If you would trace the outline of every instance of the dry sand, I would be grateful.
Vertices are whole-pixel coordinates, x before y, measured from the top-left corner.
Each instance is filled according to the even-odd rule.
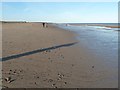
[[[113,72],[108,71],[108,68],[97,58],[89,51],[88,51],[84,48],[79,47],[79,42],[75,39],[76,34],[72,32],[63,30],[53,26],[49,24],[47,28],[43,28],[41,23],[3,23],[3,34],[2,32],[3,38],[3,51],[3,57],[5,57],[18,54],[16,55],[22,54],[21,55],[21,56],[10,58],[5,61],[2,62],[2,69],[3,87],[14,88],[95,88],[103,88],[107,87],[112,88],[110,87],[116,88],[117,86],[117,82],[118,81],[114,80],[114,76],[116,76],[116,71],[115,71],[110,70]],[[46,49],[44,48],[49,49],[51,50],[44,50]],[[59,46],[57,47],[52,47],[54,46]],[[42,48],[43,48],[45,49],[40,50]]]

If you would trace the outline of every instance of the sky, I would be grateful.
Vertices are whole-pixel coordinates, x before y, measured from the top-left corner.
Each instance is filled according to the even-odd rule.
[[[46,22],[63,23],[117,23],[118,21],[118,3],[116,2],[2,2],[2,20],[5,21],[22,21],[39,22]],[[1,16],[0,19],[1,21]]]

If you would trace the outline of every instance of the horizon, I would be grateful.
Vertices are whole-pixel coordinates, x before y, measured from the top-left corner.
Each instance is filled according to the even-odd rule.
[[[67,2],[45,2],[47,3],[39,2],[3,2],[2,4],[2,8],[3,14],[2,18],[0,18],[3,21],[18,21],[35,22],[43,22],[60,23],[118,23],[118,3],[116,2],[73,2],[75,3]]]
[[[8,23],[11,22],[9,23],[16,22],[21,22],[32,23],[36,22],[34,23],[44,23],[40,21],[0,21],[0,22],[4,22]],[[72,23],[74,22],[69,22],[68,24],[92,24],[93,23],[94,25],[94,22],[88,23],[90,22],[83,22],[85,23],[79,22],[81,23],[77,22]],[[105,22],[103,23],[95,22],[95,24],[100,24],[109,23],[107,24],[111,23],[115,23],[118,24],[120,22]],[[44,22],[47,23],[56,23],[54,22]],[[63,24],[66,23],[67,25],[67,23],[68,22],[63,22]],[[62,23],[60,22],[55,22],[58,23]]]

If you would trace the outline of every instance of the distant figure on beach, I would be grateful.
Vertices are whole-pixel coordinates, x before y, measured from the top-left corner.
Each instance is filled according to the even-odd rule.
[[[48,27],[47,23],[46,22],[46,27]]]
[[[42,25],[43,23],[43,27],[49,27],[46,25],[48,24],[43,22]]]
[[[45,27],[45,23],[41,23],[43,24],[43,27]]]

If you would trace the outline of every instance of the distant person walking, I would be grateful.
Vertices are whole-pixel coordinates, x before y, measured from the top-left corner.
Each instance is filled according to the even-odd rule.
[[[47,28],[48,27],[47,23],[43,22],[42,24],[44,25],[42,26]]]
[[[48,25],[46,22],[46,27],[47,29]]]
[[[45,23],[41,23],[43,24],[43,27],[45,27]]]

